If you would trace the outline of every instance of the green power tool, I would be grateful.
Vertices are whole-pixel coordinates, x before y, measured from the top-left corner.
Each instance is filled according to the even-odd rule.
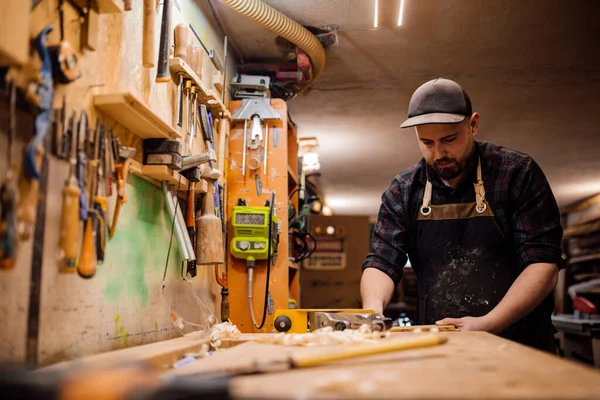
[[[232,255],[236,258],[252,261],[255,260],[268,260],[269,220],[269,206],[258,207],[243,205],[233,206],[232,219],[233,230],[234,235],[230,247]],[[271,257],[277,247],[278,219],[276,215],[272,215],[272,231]]]

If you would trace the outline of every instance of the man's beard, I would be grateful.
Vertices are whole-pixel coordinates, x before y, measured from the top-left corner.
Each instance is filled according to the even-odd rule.
[[[445,157],[439,160],[435,160],[431,166],[441,179],[450,180],[459,177],[467,168],[468,163],[471,157],[472,151],[470,151],[468,156],[460,160],[453,158]],[[442,167],[439,163],[450,163]]]

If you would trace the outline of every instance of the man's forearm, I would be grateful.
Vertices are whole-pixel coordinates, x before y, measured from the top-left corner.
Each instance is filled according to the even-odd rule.
[[[389,302],[394,291],[394,282],[387,274],[375,268],[366,268],[363,272],[361,279],[360,289],[361,293],[362,303],[364,309],[373,309],[382,315],[385,308]]]
[[[558,270],[556,264],[536,263],[528,266],[519,276],[512,285],[499,304],[485,316],[489,324],[489,331],[493,333],[499,333],[515,322],[519,320],[525,316],[538,306],[541,302],[555,287],[558,279]]]

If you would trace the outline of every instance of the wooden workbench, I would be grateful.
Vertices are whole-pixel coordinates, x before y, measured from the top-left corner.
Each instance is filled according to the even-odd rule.
[[[600,371],[481,332],[439,333],[450,339],[445,345],[333,363],[321,367],[260,375],[240,376],[231,381],[233,397],[238,399],[337,398],[380,398],[441,399],[468,398],[509,399],[513,398],[576,399],[598,399],[600,395]],[[258,334],[243,334],[239,341],[227,342],[231,348],[177,369],[164,370],[164,375],[194,374],[206,372],[226,371],[234,367],[281,360],[296,352],[323,352],[332,348],[310,348],[288,347],[247,341],[262,336]],[[146,358],[156,366],[160,364],[158,360],[166,361],[170,348],[181,354],[187,346],[196,347],[198,340],[180,339],[114,352],[115,360],[122,360],[126,352],[128,358]],[[110,353],[93,357],[98,361],[86,364],[93,365],[100,361],[104,364],[111,358]],[[394,333],[393,337],[404,337],[415,333]]]

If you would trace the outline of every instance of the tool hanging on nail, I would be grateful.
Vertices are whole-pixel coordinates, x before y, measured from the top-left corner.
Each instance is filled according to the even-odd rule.
[[[142,65],[147,68],[151,68],[154,67],[155,60],[154,37],[156,6],[156,0],[144,0],[143,7],[143,33],[142,56]]]
[[[171,79],[169,65],[169,59],[170,43],[169,39],[170,31],[170,23],[172,8],[172,0],[163,0],[163,6],[161,27],[159,51],[159,57],[157,65],[157,75],[155,81],[159,83],[169,82]]]
[[[81,77],[81,72],[79,66],[79,62],[76,51],[69,42],[64,39],[64,0],[59,0],[60,40],[59,45],[49,46],[48,49],[52,64],[52,70],[54,79],[59,82],[65,84],[71,83]],[[83,12],[78,8],[79,13],[81,16]],[[81,28],[82,36],[85,29]],[[89,24],[85,27],[93,28]],[[85,43],[85,37],[82,37]],[[96,22],[97,20],[97,13],[96,15]],[[97,30],[97,24],[95,29]]]
[[[23,172],[19,180],[19,203],[17,209],[17,231],[21,240],[27,240],[33,234],[38,198],[41,160],[44,152],[42,144],[45,136],[49,129],[52,111],[53,89],[52,64],[48,50],[46,46],[47,36],[54,29],[50,26],[43,29],[35,39],[35,47],[42,64],[40,75],[41,80],[37,83],[36,94],[38,101],[39,112],[35,119],[35,136],[25,150],[23,161]]]
[[[202,128],[204,139],[205,148],[214,150],[214,136],[212,115],[203,103],[200,108]],[[217,217],[221,219],[221,213],[222,205],[220,202],[220,192],[218,182],[215,181],[213,185],[214,185],[214,196],[215,212]],[[213,164],[209,163],[209,167],[213,168]]]
[[[7,148],[7,169],[5,179],[0,189],[0,268],[5,269],[10,269],[14,267],[16,259],[17,244],[16,219],[15,213],[17,190],[15,181],[16,173],[16,169],[13,163],[13,147],[16,137],[16,99],[17,91],[15,83],[9,83],[9,134]]]
[[[86,142],[86,138],[88,134],[88,121],[86,112],[82,110],[80,117],[77,133],[77,162],[76,171],[80,192],[80,199],[79,203],[80,219],[86,222],[88,215],[87,190],[86,185],[86,179],[87,163],[88,161],[85,150]]]
[[[112,143],[115,143],[116,149],[114,149],[115,155],[118,159],[118,163],[114,166],[117,177],[117,200],[110,228],[109,236],[112,238],[116,232],[116,228],[121,208],[126,202],[126,182],[128,175],[129,164],[127,160],[136,154],[136,149],[132,147],[128,147],[122,146],[118,140],[116,140]]]
[[[100,157],[100,146],[104,128],[97,118],[96,129],[94,133],[93,150],[89,155],[90,159],[89,164],[87,181],[88,187],[88,217],[85,223],[85,227],[82,245],[80,260],[77,270],[80,276],[88,279],[94,276],[96,272],[97,256],[97,240],[99,221],[98,209],[102,210],[102,204],[96,205],[95,199],[98,185],[98,176]]]
[[[221,220],[215,215],[214,192],[214,184],[222,175],[220,170],[206,168],[201,177],[206,180],[208,184],[207,192],[204,195],[202,201],[202,215],[196,219],[197,249],[196,256],[198,265],[224,264],[224,254],[223,239],[221,225]]]
[[[202,168],[198,166],[183,172],[183,175],[187,178],[190,183],[187,195],[187,203],[186,224],[188,235],[190,239],[194,253],[195,255],[197,251],[196,232],[196,209],[195,186],[201,179]],[[197,275],[196,259],[192,260],[189,260],[187,264],[187,274],[192,278]]]
[[[107,231],[106,215],[107,207],[106,164],[105,131],[104,126],[100,125],[100,131],[97,138],[98,142],[97,157],[100,162],[97,171],[95,194],[93,200],[93,205],[96,215],[96,224],[95,228],[96,234],[96,256],[97,264],[101,264],[104,262]]]
[[[71,142],[70,147],[70,154],[69,161],[70,165],[69,174],[62,192],[63,197],[59,241],[59,252],[58,257],[60,264],[59,272],[70,273],[75,272],[78,263],[79,247],[79,237],[80,201],[80,189],[76,175],[77,153],[77,137],[75,133],[77,121],[76,116],[76,110],[74,110],[71,120],[70,137]]]

